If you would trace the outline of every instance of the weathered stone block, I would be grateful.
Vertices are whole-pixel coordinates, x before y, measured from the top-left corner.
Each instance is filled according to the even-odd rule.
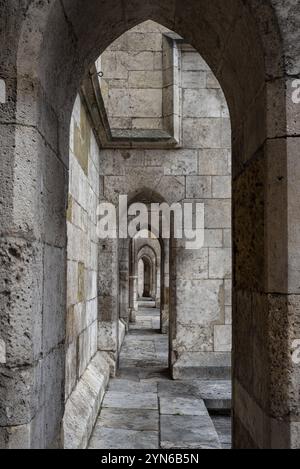
[[[41,281],[43,277],[43,269],[42,265],[43,253],[43,247],[38,243],[32,243],[23,239],[3,238],[0,244],[0,256],[2,268],[0,272],[0,280],[1,288],[0,301],[2,313],[0,319],[0,334],[6,345],[6,362],[8,366],[32,365],[40,355],[42,350],[42,311],[43,285]]]
[[[197,173],[197,152],[192,150],[181,150],[175,151],[169,150],[162,153],[161,158],[161,163],[164,168],[164,173],[166,176],[171,175],[175,176],[196,175]]]
[[[166,202],[171,204],[182,201],[185,197],[185,178],[182,176],[163,176],[160,180],[156,187],[156,191],[161,194],[161,195]]]
[[[231,352],[232,346],[232,329],[230,325],[224,325],[226,326],[219,325],[221,326],[214,326],[214,350],[217,352]]]
[[[231,354],[227,352],[218,352],[214,353],[200,352],[186,352],[179,357],[172,369],[173,380],[203,380],[231,380]]]
[[[114,352],[117,351],[118,336],[117,335],[117,324],[114,322],[110,322],[98,321],[98,350],[110,352],[110,351]]]
[[[6,103],[6,84],[5,80],[1,79],[0,82],[0,103],[2,104]]]
[[[164,126],[163,121],[161,118],[133,118],[131,122],[132,128],[132,129],[153,130],[164,130]]]
[[[25,425],[17,426],[4,427],[0,429],[0,448],[5,449],[14,450],[27,449],[31,447],[31,427],[30,423]]]
[[[63,341],[65,336],[65,318],[60,312],[65,309],[66,296],[65,285],[65,265],[66,259],[64,250],[59,248],[53,248],[49,246],[45,246],[44,253],[44,277],[46,280],[44,283],[44,295],[43,318],[43,347],[44,353],[48,353],[51,349],[55,347]]]
[[[215,89],[219,89],[220,87],[220,85],[217,79],[213,73],[212,71],[207,71],[206,74],[206,87],[210,89],[211,88]]]
[[[107,355],[99,352],[92,361],[67,402],[63,422],[64,444],[64,449],[84,449],[86,448],[100,408],[108,382],[110,373],[110,369]]]
[[[65,370],[65,345],[61,345],[50,352],[43,362],[43,381],[45,398],[44,411],[44,429],[45,447],[54,448],[60,444],[60,438],[61,426],[64,409],[64,392]]]
[[[205,88],[206,86],[206,72],[202,71],[183,71],[182,74],[182,87],[184,88],[191,89],[195,88],[198,89]]]
[[[225,305],[227,306],[231,306],[232,304],[232,280],[226,280],[224,281],[225,289]]]
[[[232,307],[230,306],[225,306],[225,324],[227,325],[231,325],[232,323]]]
[[[230,150],[219,148],[221,149],[209,149],[199,150],[199,175],[210,175],[212,176],[217,175],[226,175],[230,174],[230,168],[231,152]]]
[[[221,147],[224,148],[230,149],[232,144],[232,135],[231,122],[229,118],[225,118],[223,117],[221,123],[222,121],[221,127],[222,125],[221,136]]]
[[[195,280],[200,279],[208,279],[208,249],[204,248],[200,250],[187,251],[184,249],[177,249],[173,254],[175,258],[176,268],[176,279],[191,279]]]
[[[209,324],[213,321],[220,321],[222,313],[223,313],[219,299],[223,294],[223,281],[215,280],[189,280],[179,279],[177,283],[177,321],[183,324],[191,324],[205,325]],[[191,297],[191,290],[195,293]]]
[[[214,350],[213,326],[205,326],[199,325],[195,323],[191,324],[181,324],[179,321],[177,325],[176,339],[174,344],[174,348],[179,355],[187,351],[208,352],[213,352]]]
[[[224,229],[226,230],[223,230],[223,247],[227,248],[231,248],[232,246],[232,230],[228,229]]]
[[[211,198],[212,194],[211,189],[211,176],[188,176],[186,179],[186,197],[189,199],[194,199]]]
[[[213,199],[204,201],[205,205],[205,229],[227,228],[231,228],[231,200],[226,200]]]
[[[214,118],[205,118],[199,119],[191,118],[187,118],[183,120],[183,145],[189,148],[211,148],[213,149],[222,147],[222,119]]]
[[[212,178],[212,197],[218,199],[230,199],[231,197],[231,176],[215,176],[213,177]]]
[[[190,51],[192,52],[184,52],[183,56],[182,57],[182,67],[184,71],[199,71],[197,70],[206,71],[210,71],[209,67],[199,54],[195,51]]]
[[[127,55],[126,53],[114,53],[105,51],[102,55],[101,60],[101,67],[104,74],[104,79],[123,79],[128,80],[128,69],[126,65],[126,61]]]
[[[77,344],[75,340],[74,342],[70,344],[67,348],[66,353],[66,363],[65,368],[66,366],[65,388],[65,395],[66,401],[75,387],[77,380]]]
[[[133,90],[129,92],[129,112],[132,117],[162,117],[162,89],[146,89],[144,90]],[[128,113],[128,109],[124,110]]]
[[[147,51],[143,51],[145,52],[139,52],[135,54],[128,54],[126,58],[128,66],[128,70],[138,71],[143,70],[145,71],[148,70],[150,71],[154,69],[155,55],[155,53]],[[160,55],[160,60],[161,58],[161,53]],[[160,63],[160,68],[161,66],[161,61]]]
[[[78,341],[79,346],[78,353],[78,374],[80,378],[86,369],[91,359],[91,337],[89,332],[89,328],[80,334]]]
[[[0,427],[26,425],[30,423],[39,408],[43,403],[44,396],[42,392],[42,384],[43,386],[41,363],[34,367],[18,368],[11,368],[1,367],[0,386]]]

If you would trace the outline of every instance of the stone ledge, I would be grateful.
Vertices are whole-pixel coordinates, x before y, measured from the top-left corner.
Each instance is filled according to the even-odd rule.
[[[63,437],[65,449],[84,449],[86,448],[100,410],[101,405],[109,380],[111,369],[111,360],[107,353],[103,352],[98,352],[89,365],[66,404],[65,413],[63,420]]]
[[[219,380],[231,380],[231,353],[224,353],[186,352],[176,361],[172,368],[172,376],[174,380],[210,379]]]

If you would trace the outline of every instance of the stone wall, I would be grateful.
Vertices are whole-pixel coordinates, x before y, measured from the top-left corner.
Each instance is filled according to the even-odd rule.
[[[64,420],[64,448],[85,448],[92,430],[109,379],[111,363],[110,358],[105,354],[98,352],[98,239],[96,234],[97,210],[100,194],[99,159],[99,149],[84,107],[78,95],[75,103],[71,120],[70,132],[69,191],[67,217],[67,304],[65,396],[66,406]]]
[[[96,214],[99,197],[99,150],[90,126],[87,115],[78,96],[75,104],[71,122],[70,153],[70,170],[69,199],[67,217],[68,255],[68,267],[67,282],[68,286],[67,299],[67,344],[66,377],[66,400],[86,369],[92,357],[97,353],[97,326],[98,310],[97,287],[97,268],[98,242],[96,234]]]
[[[98,71],[102,72],[104,77],[100,79],[101,89],[111,129],[135,130],[140,129],[152,129],[163,130],[164,126],[163,113],[163,98],[164,76],[162,64],[163,60],[163,37],[162,32],[168,32],[165,28],[150,21],[132,29],[123,35],[108,48],[97,62]]]
[[[97,206],[101,199],[117,203],[119,194],[125,194],[150,203],[153,194],[159,194],[159,198],[169,203],[196,200],[205,203],[205,245],[200,251],[189,251],[176,244],[164,259],[162,285],[162,331],[167,333],[169,318],[169,295],[171,299],[171,343],[170,360],[174,378],[184,377],[192,371],[213,366],[217,369],[216,376],[222,376],[224,364],[228,365],[231,346],[231,223],[230,208],[231,204],[230,131],[228,110],[221,88],[207,65],[194,49],[181,41],[173,45],[178,52],[177,83],[182,98],[179,113],[182,117],[182,146],[175,149],[156,149],[101,150],[98,145],[83,101],[78,95],[72,114],[70,134],[70,173],[67,224],[68,245],[67,254],[67,316],[65,397],[66,401],[65,436],[67,447],[83,447],[92,426],[92,419],[108,379],[109,372],[113,372],[130,314],[129,285],[130,268],[137,278],[137,266],[129,266],[129,244],[110,240],[99,241],[96,234]],[[85,430],[78,433],[78,427],[69,417],[73,406],[89,381],[91,366],[101,378],[93,412],[86,411],[81,427]],[[168,31],[150,22],[138,27],[138,33],[131,31],[105,52],[105,63],[115,63],[121,44],[129,46],[131,56],[135,54],[131,41],[150,30],[157,43],[163,44],[163,35]],[[108,90],[128,91],[128,83],[118,77],[118,89],[115,82],[107,81]],[[121,105],[132,126],[136,113]],[[138,238],[135,242],[135,259],[138,260],[138,251],[146,242]],[[159,52],[160,61],[156,61],[157,72],[162,72],[163,62],[162,52]],[[137,281],[134,286],[133,311],[137,306]],[[157,276],[157,302],[160,303],[160,276]],[[157,252],[158,240],[147,241]],[[146,89],[142,87],[134,89],[141,97]],[[149,74],[147,83],[153,84],[154,75]],[[169,281],[169,265],[165,265],[165,259],[171,266],[171,281]],[[138,105],[142,109],[148,104],[141,100]],[[144,121],[144,128],[152,126]],[[120,120],[119,127],[124,123]]]
[[[208,367],[216,367],[216,377],[223,377],[219,375],[220,367],[226,366],[228,378],[230,372],[228,355],[231,351],[231,190],[231,138],[229,112],[224,96],[214,75],[198,53],[188,45],[182,45],[182,105],[183,145],[191,152],[197,149],[198,163],[196,171],[188,174],[185,181],[185,193],[186,201],[196,200],[204,203],[205,217],[205,240],[203,249],[188,251],[175,242],[171,260],[172,264],[171,275],[176,295],[171,298],[174,318],[172,325],[173,345],[174,377],[182,377],[180,369],[203,367],[204,378]]]

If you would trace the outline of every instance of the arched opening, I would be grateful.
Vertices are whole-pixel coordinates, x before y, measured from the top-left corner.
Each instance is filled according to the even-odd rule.
[[[233,321],[234,447],[298,447],[297,432],[299,427],[298,370],[291,358],[298,311],[299,234],[295,201],[299,174],[297,162],[298,109],[290,99],[293,76],[298,74],[298,47],[290,48],[291,38],[298,44],[297,33],[286,19],[290,11],[298,13],[298,5],[289,5],[285,8],[277,2],[203,2],[190,1],[144,2],[108,2],[67,0],[63,2],[30,3],[28,9],[15,15],[13,2],[3,8],[4,30],[11,39],[2,45],[7,94],[5,121],[2,126],[4,157],[1,161],[4,192],[1,207],[1,224],[4,228],[1,272],[7,286],[1,296],[5,313],[1,325],[1,338],[5,346],[1,376],[3,419],[1,423],[1,440],[6,447],[16,445],[21,431],[23,447],[53,447],[61,445],[61,428],[64,409],[65,341],[73,327],[66,332],[66,284],[65,280],[66,248],[65,210],[67,197],[69,126],[75,96],[84,75],[102,51],[125,31],[147,19],[152,19],[177,32],[200,52],[221,83],[230,109],[233,137],[233,279]],[[103,243],[103,251],[113,254],[117,251]],[[24,326],[22,330],[17,326],[20,317]],[[24,153],[28,164],[24,165]]]
[[[105,240],[106,252],[102,249],[98,266],[98,354],[109,352],[116,362],[116,375],[110,386],[118,385],[123,395],[122,380],[137,379],[142,372],[151,377],[154,372],[159,383],[160,377],[197,382],[201,389],[195,401],[195,415],[185,415],[185,405],[190,396],[182,391],[183,415],[179,417],[170,409],[163,411],[160,427],[161,446],[191,444],[201,447],[200,435],[190,444],[193,424],[201,429],[201,417],[196,414],[198,405],[206,406],[204,438],[207,434],[214,435],[212,446],[220,444],[218,434],[208,413],[216,410],[226,412],[227,445],[230,439],[231,277],[231,142],[229,114],[225,98],[217,80],[206,63],[194,48],[173,32],[152,21],[146,21],[124,34],[101,55],[82,86],[72,117],[71,134],[71,161],[74,154],[81,169],[79,179],[86,173],[91,185],[95,158],[99,157],[99,173],[105,202],[123,214],[113,228],[119,227],[119,233]],[[113,435],[125,428],[102,428],[103,409],[97,421],[98,429],[90,442],[93,447],[113,444]],[[166,429],[187,424],[187,435],[180,441],[163,441]],[[90,137],[92,127],[99,147],[95,155],[85,149]],[[117,392],[108,390],[104,398],[104,410],[114,413],[113,408],[107,407],[112,392],[115,407]],[[171,398],[173,386],[170,379],[170,389],[158,390],[157,399]],[[206,405],[207,387],[218,389],[215,400]],[[118,252],[119,261],[108,271],[112,251]],[[127,417],[131,415],[133,405],[128,397]],[[192,216],[202,208],[203,221]],[[70,199],[72,207],[76,205],[76,192]],[[187,237],[191,231],[195,241],[188,243]],[[194,226],[204,235],[199,241]],[[208,381],[206,387],[199,381],[204,379]],[[157,331],[161,332],[166,337],[158,337]],[[119,288],[114,282],[119,277]]]

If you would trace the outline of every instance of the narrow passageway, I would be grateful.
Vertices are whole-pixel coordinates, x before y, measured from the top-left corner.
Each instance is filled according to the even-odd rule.
[[[160,333],[160,313],[159,309],[143,307],[137,312],[136,323],[132,324],[123,344],[117,377],[111,380],[108,391],[106,393],[100,413],[89,444],[90,449],[161,449],[173,448],[218,449],[230,447],[230,417],[216,416],[212,420],[204,402],[219,402],[220,407],[230,394],[230,383],[223,381],[172,381],[169,376],[168,365],[168,336]],[[216,428],[212,422],[217,421]]]

